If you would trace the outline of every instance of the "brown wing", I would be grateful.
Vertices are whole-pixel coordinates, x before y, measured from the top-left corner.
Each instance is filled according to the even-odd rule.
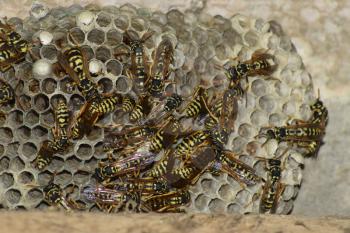
[[[236,96],[229,96],[228,92],[226,92],[223,97],[223,103],[220,117],[219,121],[221,128],[224,128],[228,130],[228,132],[234,131],[234,124],[238,114],[238,97]]]

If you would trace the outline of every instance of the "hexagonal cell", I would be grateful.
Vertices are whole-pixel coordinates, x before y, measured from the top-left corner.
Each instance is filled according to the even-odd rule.
[[[43,94],[39,94],[34,97],[34,107],[37,111],[41,112],[46,110],[49,106],[49,100],[47,96]]]
[[[226,207],[224,202],[221,200],[217,198],[211,200],[208,206],[209,210],[213,213],[224,213],[225,211],[225,207]]]
[[[11,129],[12,128],[5,127],[1,127],[0,130],[0,143],[10,143],[13,139],[13,133]]]
[[[84,170],[90,171],[92,173],[93,170],[98,166],[99,160],[98,160],[93,157],[91,159],[87,160],[85,160],[84,166]]]
[[[96,19],[96,24],[101,27],[105,27],[109,26],[112,21],[111,17],[106,13],[102,12],[99,14],[98,15]]]
[[[16,189],[11,189],[7,191],[4,196],[5,196],[5,199],[11,204],[15,204],[19,203],[20,200],[22,195],[20,191]]]
[[[118,76],[122,73],[123,67],[123,66],[120,61],[115,60],[111,60],[109,61],[108,61],[106,65],[107,71],[109,73],[113,74],[114,76]]]
[[[9,173],[4,173],[0,175],[0,186],[4,189],[6,189],[10,187],[14,184],[14,179],[13,174]]]
[[[57,87],[57,83],[56,80],[49,78],[47,78],[42,81],[42,88],[43,92],[47,94],[51,94],[56,91]]]
[[[246,139],[240,137],[236,137],[232,142],[232,151],[236,153],[240,153],[244,148],[247,142]]]
[[[108,93],[112,91],[113,87],[113,82],[108,78],[101,78],[98,82],[98,86],[101,87],[102,91],[102,93]]]
[[[129,24],[129,17],[126,15],[119,15],[116,19],[115,17],[114,24],[115,26],[123,31],[124,31],[128,28]]]
[[[43,201],[39,203],[35,208],[39,210],[45,210],[49,208],[51,206],[47,203],[45,202],[47,201]]]
[[[75,27],[69,30],[69,32],[68,37],[70,42],[75,45],[79,45],[84,43],[85,39],[85,34],[80,28],[76,27]]]
[[[266,94],[267,92],[268,87],[267,86],[265,81],[261,79],[257,79],[253,81],[251,85],[251,89],[253,93],[257,96],[262,96]]]
[[[133,17],[131,20],[131,27],[136,31],[141,32],[145,30],[149,27],[149,23],[143,18],[139,17]]]
[[[103,142],[99,142],[95,144],[94,149],[95,153],[94,151],[94,157],[99,158],[97,159],[101,159],[105,157],[105,153],[103,147],[104,147],[104,143]]]
[[[34,178],[33,174],[28,171],[24,171],[20,173],[18,177],[18,182],[22,183],[23,184],[28,184],[33,182]]]
[[[63,185],[61,186],[65,185],[64,186],[72,182],[72,174],[68,171],[64,170],[64,171],[58,173],[55,178],[55,183],[59,184],[57,185]]]
[[[282,107],[282,109],[283,113],[284,113],[288,116],[290,116],[294,114],[296,110],[296,103],[293,101],[288,101],[290,102],[286,102]]]
[[[259,106],[268,113],[269,113],[273,112],[276,106],[276,102],[275,98],[271,95],[264,95],[266,96],[262,96],[259,100]]]
[[[53,45],[44,45],[41,47],[41,51],[40,51],[42,59],[43,58],[45,58],[49,60],[55,60],[57,56],[58,52],[55,46]]]
[[[69,157],[65,162],[65,165],[66,169],[73,171],[75,171],[80,167],[82,160],[81,160],[75,156],[73,156]]]
[[[64,92],[65,93],[70,94],[74,91],[75,87],[74,81],[70,78],[69,77],[62,79],[59,84],[60,88],[60,90]]]
[[[43,194],[41,190],[36,188],[32,188],[34,189],[29,190],[26,196],[27,200],[31,202],[38,202],[43,199]]]
[[[107,45],[111,46],[115,46],[121,43],[123,38],[123,35],[119,32],[118,31],[113,29],[113,30],[108,31],[106,35],[107,40],[106,43]]]
[[[108,50],[108,48],[104,46],[101,46],[97,48],[95,52],[96,59],[101,60],[99,61],[105,62],[111,58],[111,53],[109,48]]]
[[[23,115],[22,111],[17,110],[13,110],[15,111],[11,111],[8,115],[8,119],[7,117],[8,124],[12,126],[13,127],[20,125],[23,123]]]
[[[249,155],[257,156],[259,155],[259,151],[261,148],[261,144],[255,141],[254,141],[247,143],[245,150]]]
[[[101,133],[103,133],[101,128],[96,126],[94,126],[91,131],[89,135],[87,135],[87,138],[92,141],[98,140],[98,139],[102,138],[103,134]]]
[[[16,131],[16,133],[19,138],[20,139],[24,140],[28,140],[31,136],[31,131],[29,127],[25,126],[23,126],[19,127]]]
[[[242,190],[238,192],[236,196],[236,202],[242,206],[244,206],[247,202],[248,204],[250,199],[251,201],[251,194],[246,190]]]
[[[53,172],[57,171],[63,168],[64,166],[64,159],[60,157],[56,156],[54,156],[52,160],[52,161],[48,167],[49,170]]]
[[[40,138],[46,136],[48,134],[48,130],[42,126],[39,125],[35,127],[32,130],[32,135],[36,138]]]
[[[234,203],[227,206],[227,213],[240,213],[241,207],[237,204]]]
[[[78,147],[76,154],[78,157],[79,158],[83,160],[88,159],[91,157],[93,149],[92,151],[92,149],[90,145],[88,144],[80,144]]]
[[[278,113],[273,113],[275,114],[271,114],[269,117],[269,125],[278,126],[283,124],[283,117]]]
[[[225,185],[222,185],[218,191],[219,194],[221,198],[229,202],[231,202],[235,199],[236,195],[236,191],[228,184],[223,184]]]
[[[204,192],[209,193],[213,191],[213,189],[214,181],[211,179],[204,179],[202,180],[201,181],[201,185]]]
[[[18,153],[18,151],[20,144],[19,142],[16,142],[8,144],[8,146],[6,148],[6,154],[9,155],[17,155]]]
[[[254,129],[253,128],[250,124],[244,123],[239,126],[238,133],[240,136],[245,138],[248,139],[253,136]]]
[[[73,178],[74,182],[74,183],[79,184],[85,184],[89,182],[90,178],[90,174],[87,172],[83,171],[79,171],[75,173]]]
[[[81,49],[84,53],[84,54],[86,57],[87,61],[89,61],[94,57],[94,53],[93,49],[89,46],[85,45],[87,46],[82,46]]]
[[[45,172],[42,172],[38,174],[38,178],[37,181],[40,186],[44,186],[48,184],[52,179],[53,174],[52,173],[48,171],[43,171]]]
[[[29,80],[27,86],[28,84],[28,89],[32,94],[36,94],[36,93],[40,92],[40,82],[36,79],[33,78]]]
[[[62,100],[66,103],[67,103],[65,96],[61,94],[56,94],[52,96],[50,100],[50,103],[53,108],[56,109],[59,101]]]
[[[81,96],[77,94],[75,94],[71,96],[70,100],[68,106],[69,104],[69,107],[73,110],[71,111],[76,111],[80,109],[84,103],[84,98]]]
[[[257,110],[253,112],[250,117],[251,118],[251,122],[253,125],[257,125],[257,126],[266,124],[267,122],[267,117],[269,117],[265,114],[267,113],[265,113],[259,110]]]
[[[37,124],[39,121],[39,114],[34,110],[30,110],[25,116],[24,120],[26,121],[24,123],[29,126],[31,126]]]
[[[17,66],[16,73],[16,77],[17,77],[21,80],[28,80],[33,77],[32,67],[32,63],[30,62],[24,62]],[[34,56],[36,55],[36,50],[38,55],[37,57],[40,57],[39,52],[39,48],[33,47],[31,51]]]
[[[24,111],[26,111],[30,110],[32,106],[31,103],[31,98],[28,96],[24,94],[20,96],[19,99],[20,104],[22,107]]]
[[[7,170],[9,167],[10,159],[7,157],[2,157],[0,160],[0,172]]]
[[[19,171],[24,169],[25,165],[24,161],[18,156],[16,157],[10,161],[10,169],[13,171]]]
[[[125,94],[129,92],[131,90],[132,86],[132,80],[126,76],[122,76],[124,75],[121,76],[120,75],[116,81],[116,90],[118,93]]]
[[[22,153],[25,157],[30,158],[35,155],[38,151],[38,150],[35,144],[31,142],[27,142],[22,145]]]
[[[99,45],[101,45],[105,40],[105,35],[104,31],[97,29],[93,29],[88,33],[87,37],[88,38],[86,39],[92,43]]]
[[[201,211],[205,210],[208,205],[208,203],[210,200],[210,198],[203,194],[201,194],[196,197],[194,205],[195,205],[196,209],[199,209],[197,210]]]

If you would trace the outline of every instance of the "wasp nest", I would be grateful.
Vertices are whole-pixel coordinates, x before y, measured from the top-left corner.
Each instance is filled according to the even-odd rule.
[[[78,90],[70,88],[71,80],[68,76],[59,78],[52,74],[51,65],[56,62],[58,52],[63,49],[56,41],[62,41],[72,47],[77,43],[81,46],[88,56],[90,72],[94,74],[94,79],[103,93],[117,92],[123,94],[130,92],[131,86],[130,79],[123,75],[123,64],[112,55],[128,48],[122,41],[124,31],[129,30],[141,35],[150,29],[156,33],[144,43],[149,56],[163,38],[169,38],[175,46],[174,79],[177,83],[177,92],[186,97],[190,95],[193,88],[199,84],[221,91],[227,83],[224,71],[216,68],[215,64],[224,65],[236,58],[241,61],[249,60],[254,52],[262,49],[274,56],[277,69],[270,77],[253,76],[241,82],[246,94],[238,103],[238,114],[235,124],[235,131],[231,134],[226,148],[240,155],[239,159],[254,168],[261,177],[266,178],[267,174],[265,163],[257,157],[271,158],[287,149],[288,151],[284,169],[282,173],[282,183],[286,185],[276,213],[290,213],[301,183],[303,158],[300,153],[288,148],[286,144],[271,140],[264,144],[265,139],[254,138],[262,127],[285,125],[289,118],[308,120],[311,113],[309,107],[315,100],[311,79],[293,45],[276,22],[250,18],[238,14],[228,18],[208,15],[202,12],[170,10],[166,13],[139,8],[127,4],[120,7],[113,6],[99,7],[95,5],[89,5],[84,8],[76,5],[66,8],[57,8],[49,10],[44,15],[33,12],[27,19],[12,18],[8,20],[22,36],[29,41],[41,41],[41,45],[34,45],[30,57],[28,53],[25,62],[14,65],[14,69],[3,74],[3,78],[11,83],[18,79],[17,94],[23,108],[3,108],[6,118],[0,118],[0,202],[2,207],[12,209],[46,208],[48,204],[44,201],[42,189],[27,184],[47,185],[55,171],[55,182],[63,187],[66,191],[73,190],[73,197],[81,202],[86,202],[79,192],[96,182],[91,175],[101,159],[107,158],[103,150],[104,130],[98,126],[111,124],[118,121],[118,112],[109,114],[100,120],[89,135],[71,145],[64,155],[57,154],[50,165],[43,171],[36,170],[32,164],[43,140],[52,138],[51,129],[54,124],[54,114],[53,107],[61,97],[66,100],[71,112],[77,112],[84,103],[84,99]],[[246,188],[241,187],[236,181],[226,174],[215,176],[208,172],[202,175],[196,185],[190,188],[192,202],[187,210],[198,212],[219,212],[238,213],[259,212],[258,205],[262,185],[257,185]],[[38,57],[35,62],[31,57]]]

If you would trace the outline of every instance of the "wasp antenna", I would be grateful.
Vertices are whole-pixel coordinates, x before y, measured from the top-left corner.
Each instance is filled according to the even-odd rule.
[[[72,32],[68,32],[68,37],[73,43],[74,44],[77,46],[79,45],[78,41],[76,39],[71,33]]]
[[[224,66],[218,64],[214,64],[214,68],[221,70],[226,70]]]

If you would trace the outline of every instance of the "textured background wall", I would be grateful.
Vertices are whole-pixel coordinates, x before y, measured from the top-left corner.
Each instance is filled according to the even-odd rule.
[[[350,56],[350,47],[349,40],[350,30],[347,26],[350,22],[350,1],[331,1],[323,0],[301,1],[247,1],[241,0],[233,1],[215,0],[208,0],[204,10],[212,15],[220,14],[226,17],[239,13],[244,15],[263,18],[265,20],[276,20],[281,24],[286,34],[291,36],[302,58],[307,69],[313,77],[315,89],[320,88],[322,97],[330,112],[330,119],[325,140],[325,145],[321,148],[318,159],[306,161],[307,170],[304,175],[304,182],[295,206],[293,213],[319,216],[326,215],[350,215],[350,187],[348,178],[350,174],[350,164],[348,147],[350,140],[350,131],[346,128],[350,120],[346,116],[350,101],[350,80],[348,76],[350,69],[348,63]],[[59,1],[51,0],[43,0],[50,7],[61,5],[67,6],[76,3],[87,4],[92,2],[105,5],[130,3],[155,9],[164,10],[174,8],[186,9],[194,5],[200,6],[202,2],[179,0],[168,1],[132,0],[127,1],[121,0],[72,1],[64,0]],[[8,0],[0,0],[0,15],[9,17],[16,16],[25,17],[28,13],[33,1],[25,0],[12,1]]]

